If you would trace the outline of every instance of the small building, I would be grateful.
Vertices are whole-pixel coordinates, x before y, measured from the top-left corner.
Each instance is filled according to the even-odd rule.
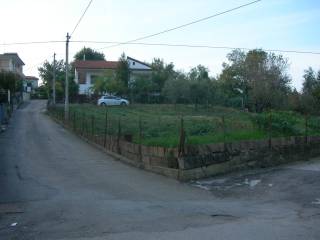
[[[23,83],[23,91],[29,93],[33,93],[38,87],[38,83],[39,79],[37,77],[31,76],[25,76]]]
[[[79,61],[80,60],[74,62],[75,72],[75,77],[74,81],[79,85],[79,94],[83,94],[90,95],[91,93],[91,88],[94,83],[95,79],[100,76],[103,75],[106,70],[110,70],[114,72],[117,68],[119,63],[118,61],[111,61],[97,60],[99,61],[94,60],[90,61],[91,60]],[[129,78],[129,82],[132,82],[140,76],[143,75],[151,75],[151,66],[143,62],[130,57],[127,57],[130,75]]]

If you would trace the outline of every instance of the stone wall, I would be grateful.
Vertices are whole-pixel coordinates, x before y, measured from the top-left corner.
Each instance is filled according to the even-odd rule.
[[[89,141],[98,145],[118,159],[131,164],[163,175],[178,179],[182,181],[206,177],[238,170],[243,169],[262,167],[267,167],[295,161],[307,160],[313,157],[320,156],[320,136],[306,137],[299,137],[277,138],[262,140],[241,141],[230,143],[224,143],[200,145],[186,145],[182,151],[183,155],[179,153],[178,148],[170,148],[146,146],[129,142],[122,138],[115,136],[86,136],[76,131],[76,133]],[[71,128],[73,127],[64,125],[67,127]]]
[[[245,141],[223,144],[215,144],[199,146],[190,146],[186,147],[184,156],[179,159],[179,169],[182,170],[180,174],[180,180],[195,179],[238,170],[243,169],[262,167],[268,167],[295,161],[307,160],[313,157],[320,156],[320,137],[290,137],[288,138],[277,138],[269,140]]]
[[[107,136],[106,139],[99,137],[97,141],[97,139],[91,139],[98,144],[103,146],[109,151],[116,153],[125,157],[135,162],[139,162],[146,166],[155,166],[160,167],[178,169],[178,153],[176,148],[170,148],[158,147],[146,146],[126,141],[123,139],[119,139],[113,136]]]
[[[142,166],[146,169],[165,175],[183,180],[195,179],[229,172],[243,169],[272,166],[294,161],[305,160],[315,156],[320,156],[320,137],[299,137],[277,138],[269,140],[260,140],[242,141],[230,143],[224,143],[200,145],[190,145],[185,147],[183,156],[179,156],[177,148],[169,148],[145,146],[125,141],[123,138],[119,140],[115,137],[106,137],[106,144],[105,148],[109,151],[116,153]],[[100,139],[98,144],[103,145],[104,140]]]

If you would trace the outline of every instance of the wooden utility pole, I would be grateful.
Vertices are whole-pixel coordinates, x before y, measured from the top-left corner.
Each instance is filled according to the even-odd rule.
[[[55,87],[56,83],[56,60],[55,62],[56,53],[54,53],[53,68],[53,87],[52,85],[53,90],[52,94],[54,95],[52,97],[53,103],[54,106],[56,103],[56,85]]]
[[[64,107],[65,113],[65,120],[68,120],[69,112],[69,59],[69,41],[71,37],[69,34],[70,33],[67,33],[66,40],[66,55],[65,72],[65,109]]]

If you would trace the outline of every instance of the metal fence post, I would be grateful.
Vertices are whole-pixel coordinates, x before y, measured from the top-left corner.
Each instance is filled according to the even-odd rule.
[[[308,115],[305,115],[305,142],[307,145],[308,141]]]
[[[269,137],[268,142],[270,150],[272,147],[272,114],[270,111],[269,115],[269,119],[268,123],[269,121],[268,126],[269,124],[268,129],[268,139]]]
[[[121,117],[119,117],[118,122],[118,127],[117,142],[117,151],[120,155],[121,151],[120,146],[121,130]]]
[[[226,150],[226,126],[225,121],[225,117],[223,114],[222,119],[222,124],[223,132],[223,136],[224,150]]]
[[[76,111],[74,111],[73,114],[73,129],[76,133]]]
[[[93,141],[95,141],[95,135],[94,137],[95,131],[94,126],[95,128],[94,123],[95,125],[95,120],[94,115],[92,115],[91,120],[91,136]]]
[[[82,112],[81,126],[81,135],[84,136],[84,124],[85,114],[86,113]]]
[[[158,121],[158,134],[160,138],[161,132],[161,116],[159,116]]]
[[[67,122],[67,126],[70,127],[71,123],[71,117],[70,119],[71,113],[71,111],[68,111],[68,117]]]
[[[86,138],[89,139],[89,129],[86,115],[85,117],[85,124],[86,134]],[[88,117],[89,117],[89,116],[88,115]]]
[[[142,130],[142,122],[141,117],[140,115],[138,120],[139,130],[139,153],[140,159],[142,162],[142,133],[143,135]]]
[[[104,147],[106,147],[107,136],[108,132],[108,111],[106,107],[105,119],[105,123],[104,136]]]
[[[183,156],[185,153],[185,140],[186,136],[185,136],[186,134],[184,128],[184,121],[183,117],[181,117],[180,122],[180,132],[179,147],[179,151],[178,153],[179,157]]]

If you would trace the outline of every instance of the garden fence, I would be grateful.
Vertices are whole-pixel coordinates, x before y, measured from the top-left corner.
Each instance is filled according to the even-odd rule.
[[[308,141],[308,136],[313,136],[320,135],[320,119],[317,117],[306,116],[298,121],[279,116],[278,114],[271,113],[261,114],[252,117],[250,122],[239,123],[237,116],[230,114],[221,114],[220,116],[208,117],[172,116],[159,116],[129,115],[114,114],[107,108],[99,108],[99,114],[94,111],[89,111],[70,108],[68,120],[65,119],[63,106],[50,106],[48,109],[50,115],[78,134],[100,145],[106,146],[109,138],[131,142],[142,145],[172,147],[178,147],[180,152],[183,154],[185,144],[220,143],[225,143],[242,140],[259,139],[269,139],[270,145],[273,138],[281,137],[300,136],[305,136],[305,141]]]

